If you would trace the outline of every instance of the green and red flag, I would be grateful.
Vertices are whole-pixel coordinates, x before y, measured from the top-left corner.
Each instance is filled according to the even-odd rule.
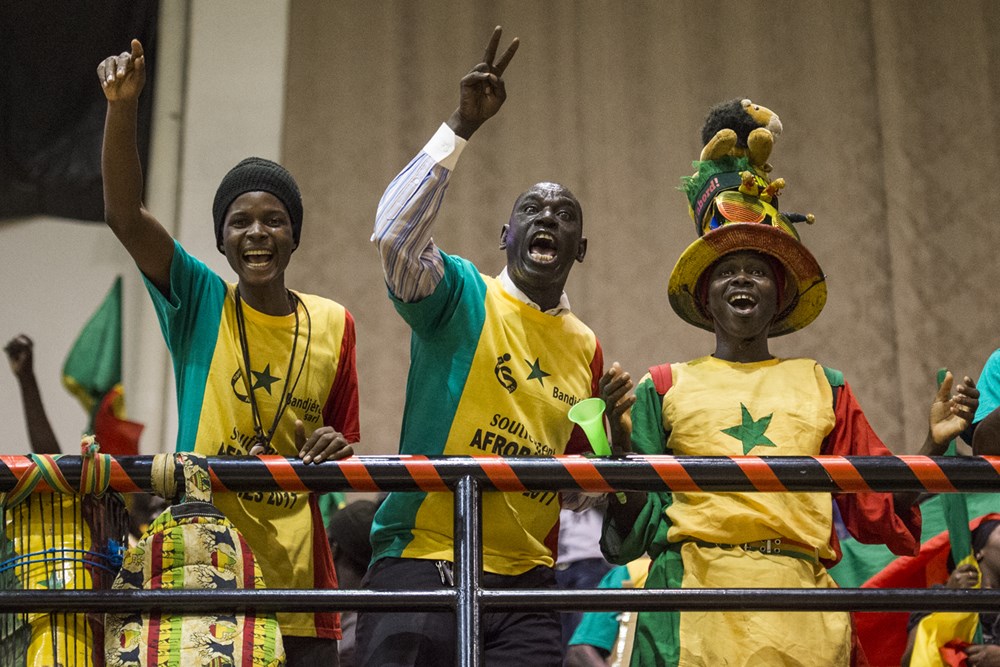
[[[880,545],[863,545],[852,539],[841,543],[846,559],[830,571],[840,587],[885,588],[922,588],[945,583],[949,577],[948,558],[951,548],[945,513],[941,501],[952,494],[941,494],[920,505],[924,519],[920,553],[911,557],[896,557]],[[907,644],[909,612],[855,612],[853,616],[857,637],[871,667],[897,667]],[[971,532],[984,521],[1000,519],[1000,497],[996,494],[970,494],[967,499],[969,515],[976,517],[969,521],[966,531]],[[874,569],[875,573],[865,580],[863,574]],[[936,664],[911,660],[912,665]],[[972,627],[971,619],[965,619],[965,627]]]
[[[949,493],[936,496],[921,504],[923,520],[920,552],[913,557],[896,557],[882,545],[863,545],[852,539],[842,541],[843,559],[830,573],[841,587],[884,588],[920,588],[946,584],[950,574],[950,567],[970,563],[978,568],[972,545],[972,531],[985,520],[1000,519],[1000,497],[996,494],[970,494]],[[955,665],[953,654],[962,655],[961,646],[983,642],[976,612],[936,612],[924,617],[918,625],[910,664],[931,667]],[[909,612],[855,612],[853,616],[857,637],[871,667],[898,666],[907,643]],[[956,443],[952,441],[944,455],[956,456]],[[938,383],[943,382],[944,370],[938,373]]]
[[[85,324],[67,356],[62,373],[64,387],[78,399],[89,416],[86,432],[93,433],[103,453],[115,455],[134,455],[138,453],[138,440],[144,425],[127,420],[124,405],[124,395],[121,383],[122,370],[122,278],[118,276],[102,303]]]

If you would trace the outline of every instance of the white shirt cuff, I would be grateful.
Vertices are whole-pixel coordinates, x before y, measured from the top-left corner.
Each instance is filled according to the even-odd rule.
[[[422,151],[432,158],[441,166],[452,172],[459,158],[468,141],[458,136],[454,132],[446,123],[442,123],[433,137],[427,142]]]

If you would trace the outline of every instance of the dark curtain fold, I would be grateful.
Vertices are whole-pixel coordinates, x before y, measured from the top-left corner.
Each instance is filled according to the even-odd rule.
[[[131,37],[141,39],[150,62],[155,63],[157,0],[105,0],[95,3],[66,0],[48,0],[34,3],[0,2],[0,195],[0,219],[44,215],[91,221],[103,220],[100,162],[105,103],[95,69],[102,58],[128,50]],[[139,110],[139,142],[141,159],[146,163],[155,75],[150,70]]]

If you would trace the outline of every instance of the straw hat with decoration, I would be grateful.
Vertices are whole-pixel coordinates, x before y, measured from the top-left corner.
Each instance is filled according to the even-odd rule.
[[[745,158],[725,158],[724,160],[698,162],[698,173],[686,179],[682,189],[686,191],[699,237],[682,253],[671,274],[668,285],[669,301],[675,312],[687,323],[714,332],[714,323],[707,310],[707,276],[715,262],[725,255],[739,251],[754,251],[774,259],[784,268],[784,277],[777,314],[770,328],[769,337],[784,335],[804,328],[817,317],[825,305],[827,293],[824,273],[816,260],[801,242],[792,222],[805,221],[808,216],[780,213],[776,197],[769,202],[740,190],[741,174],[749,168]]]

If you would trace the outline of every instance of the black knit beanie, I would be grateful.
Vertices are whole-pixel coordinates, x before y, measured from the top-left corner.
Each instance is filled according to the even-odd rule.
[[[299,243],[301,232],[303,210],[300,191],[292,175],[282,166],[272,161],[257,157],[250,157],[241,161],[227,173],[218,187],[213,204],[213,214],[217,246],[222,252],[222,232],[224,220],[229,207],[235,199],[244,193],[258,191],[268,192],[278,198],[284,205],[290,218],[295,246]]]

